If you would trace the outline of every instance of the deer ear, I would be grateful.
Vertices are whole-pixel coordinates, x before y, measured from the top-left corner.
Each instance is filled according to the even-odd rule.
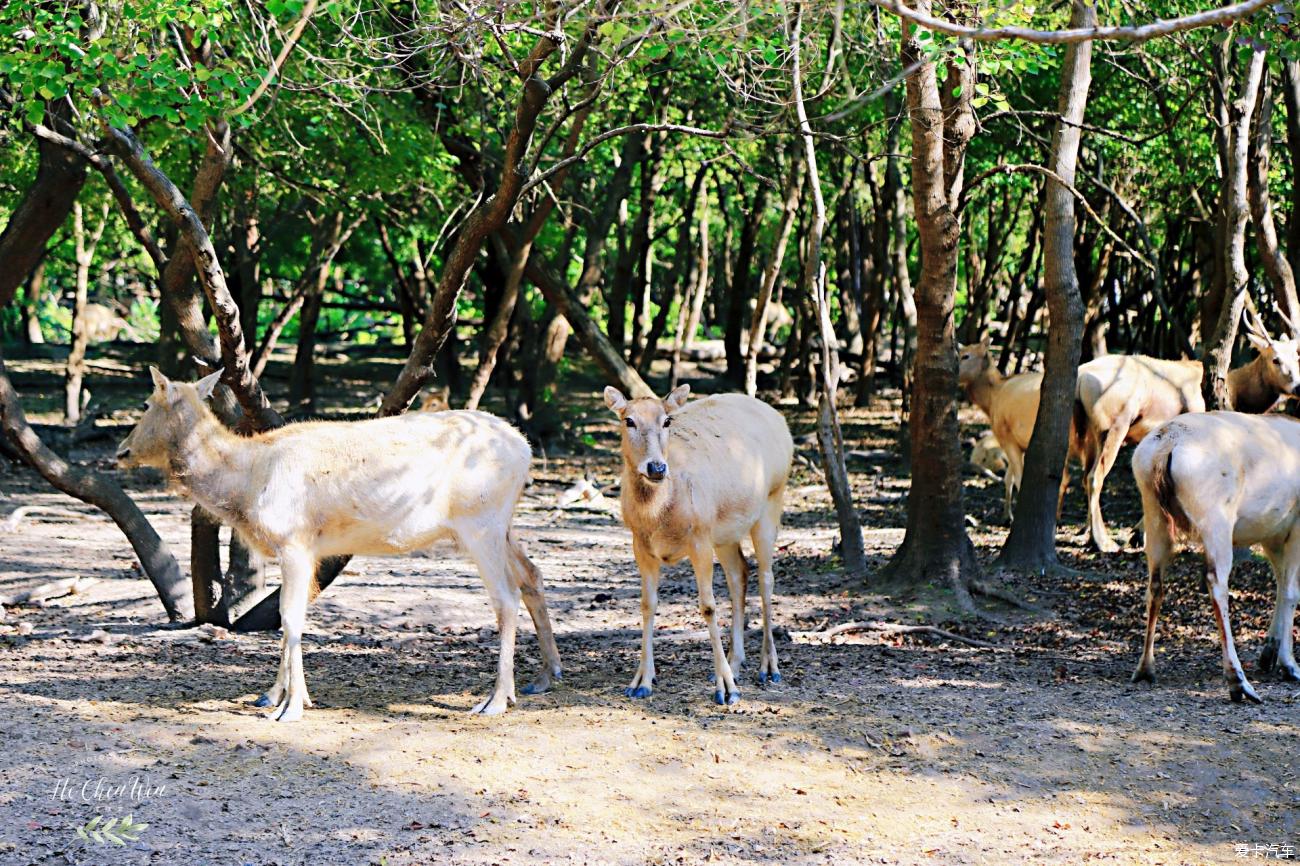
[[[154,385],[157,391],[161,392],[165,391],[169,383],[169,381],[165,375],[155,367],[152,366],[149,368]]]
[[[621,413],[626,407],[628,402],[626,398],[618,389],[608,385],[604,390],[604,399],[608,408],[617,413]]]
[[[689,398],[690,388],[689,384],[682,384],[672,391],[664,398],[663,402],[667,412],[672,413],[677,411],[683,407]]]
[[[987,335],[981,340],[979,346],[984,352],[988,352],[991,346],[991,337]]]
[[[201,399],[205,400],[210,398],[224,371],[224,367],[199,380],[195,385],[198,395]]]

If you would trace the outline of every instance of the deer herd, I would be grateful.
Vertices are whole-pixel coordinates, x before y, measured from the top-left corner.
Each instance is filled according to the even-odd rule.
[[[206,404],[223,374],[219,371],[195,383],[174,382],[153,369],[154,388],[141,419],[116,451],[120,466],[158,468],[172,487],[232,527],[252,550],[281,562],[281,656],[274,684],[255,703],[279,721],[295,721],[311,706],[304,673],[302,641],[320,559],[351,554],[398,555],[450,540],[474,563],[494,609],[500,642],[496,684],[472,712],[495,716],[515,702],[514,652],[521,599],[536,629],[542,668],[523,694],[543,693],[561,677],[561,664],[540,576],[512,527],[514,512],[529,478],[531,451],[526,439],[506,421],[476,410],[421,411],[366,421],[299,423],[248,437],[230,431]],[[1276,575],[1276,605],[1258,669],[1300,682],[1291,632],[1300,586],[1300,424],[1286,415],[1264,413],[1283,396],[1300,394],[1297,340],[1272,340],[1258,320],[1248,320],[1247,335],[1258,357],[1229,375],[1228,390],[1235,412],[1204,413],[1200,362],[1108,355],[1080,366],[1068,453],[1082,464],[1088,503],[1088,537],[1100,551],[1116,550],[1101,514],[1100,490],[1124,442],[1137,442],[1132,466],[1142,498],[1148,575],[1146,641],[1133,681],[1154,679],[1154,630],[1163,598],[1164,574],[1180,535],[1204,547],[1207,585],[1220,632],[1224,670],[1232,700],[1259,700],[1238,659],[1228,618],[1228,579],[1235,546],[1260,544]],[[755,397],[724,393],[692,401],[686,384],[664,397],[629,398],[610,386],[603,398],[620,423],[622,463],[620,502],[641,580],[641,660],[624,694],[647,699],[657,686],[653,641],[660,569],[686,559],[691,563],[711,649],[714,701],[725,706],[739,701],[750,569],[740,547],[747,537],[755,559],[763,625],[757,683],[781,683],[772,617],[773,555],[795,448],[783,415]],[[959,347],[959,381],[968,398],[986,414],[1006,461],[997,465],[992,441],[980,442],[980,463],[1005,467],[1005,507],[1010,518],[1038,408],[1042,373],[1001,376],[985,342]],[[731,603],[731,643],[725,645],[713,588],[714,559],[724,572]]]

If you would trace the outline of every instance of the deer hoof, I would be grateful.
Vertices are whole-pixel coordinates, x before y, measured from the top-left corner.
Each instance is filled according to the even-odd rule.
[[[1259,704],[1263,701],[1249,682],[1243,680],[1232,683],[1230,686],[1230,697],[1233,703],[1242,703],[1244,699],[1252,703]]]
[[[271,706],[271,701],[268,694],[265,693],[260,696],[251,702],[251,706],[259,708],[266,708]]]
[[[758,679],[759,686],[764,686],[769,683],[774,684],[779,684],[782,680],[781,673],[776,672],[769,674],[766,672],[760,672]]]
[[[649,697],[653,691],[648,686],[639,686],[635,688],[630,687],[624,690],[624,696],[635,699],[641,699]]]
[[[1283,664],[1279,666],[1279,676],[1283,681],[1300,682],[1300,668],[1293,664],[1289,665]]]
[[[719,705],[733,705],[739,703],[740,699],[740,692],[735,692],[725,693],[720,690],[714,693],[714,702]]]
[[[1154,684],[1157,681],[1153,670],[1145,666],[1140,666],[1132,675],[1130,681],[1132,683],[1146,682]]]

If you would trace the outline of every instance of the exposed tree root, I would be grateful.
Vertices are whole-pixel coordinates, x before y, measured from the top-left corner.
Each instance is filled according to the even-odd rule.
[[[792,632],[790,637],[814,643],[828,643],[840,635],[865,631],[872,631],[901,634],[927,634],[975,647],[993,649],[1006,649],[1000,645],[964,636],[938,627],[926,625],[908,625],[877,620],[848,622],[820,632]]]
[[[970,580],[970,587],[973,592],[984,597],[996,599],[1017,608],[1043,616],[1050,617],[1055,615],[1048,609],[1038,606],[1026,601],[1013,592],[995,584],[991,584],[981,579]]]

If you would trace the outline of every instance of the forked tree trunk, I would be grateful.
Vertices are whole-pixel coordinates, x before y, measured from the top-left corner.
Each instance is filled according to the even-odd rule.
[[[960,192],[966,146],[974,128],[969,104],[973,83],[973,49],[969,49],[950,60],[945,95],[941,97],[936,67],[908,22],[903,24],[902,67],[911,70],[906,82],[908,112],[912,131],[912,176],[915,218],[921,246],[921,275],[916,289],[917,337],[913,393],[909,425],[912,475],[905,540],[886,568],[886,577],[909,586],[936,584],[949,587],[964,610],[975,611],[968,586],[980,573],[973,546],[966,533],[958,423],[957,357],[953,319],[960,224],[955,208]],[[931,13],[931,0],[918,0],[913,7],[924,14]]]
[[[1239,97],[1233,101],[1230,111],[1230,124],[1226,130],[1230,146],[1225,172],[1222,200],[1225,204],[1225,247],[1223,255],[1226,265],[1228,290],[1221,306],[1213,337],[1208,341],[1205,359],[1205,374],[1202,385],[1205,404],[1210,409],[1231,409],[1226,380],[1239,321],[1245,306],[1249,276],[1245,258],[1245,236],[1247,216],[1247,169],[1251,119],[1256,104],[1266,57],[1263,49],[1253,51]],[[1229,44],[1225,51],[1235,50],[1228,35]]]
[[[1050,321],[1044,375],[1034,431],[1026,453],[1021,489],[1015,508],[1013,524],[998,561],[1002,567],[1039,570],[1057,564],[1055,544],[1059,482],[1066,464],[1079,359],[1082,346],[1084,315],[1074,257],[1075,198],[1064,184],[1049,176],[1046,186],[1046,209],[1044,239],[1044,278]],[[1050,154],[1050,169],[1068,185],[1074,186],[1081,133],[1089,91],[1092,42],[1086,41],[1068,46],[1062,66],[1057,121]],[[1096,11],[1089,0],[1074,0],[1070,27],[1085,28],[1096,25]]]

